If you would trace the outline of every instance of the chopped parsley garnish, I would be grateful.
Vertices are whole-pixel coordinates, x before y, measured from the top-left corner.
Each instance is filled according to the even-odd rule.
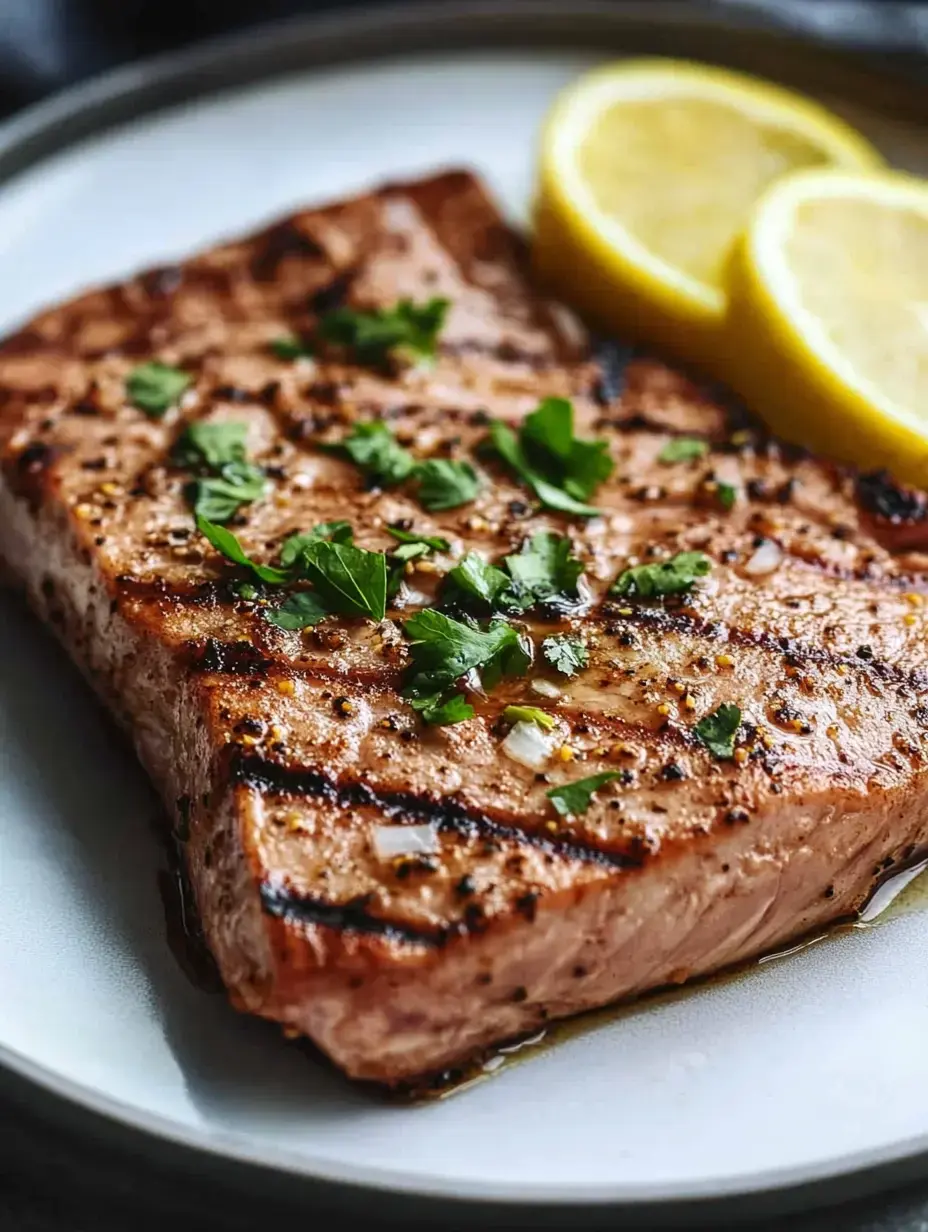
[[[346,544],[353,544],[353,530],[350,523],[344,520],[316,524],[310,532],[298,532],[288,537],[281,546],[280,559],[283,568],[289,568],[295,564],[304,550],[309,544],[319,540],[326,540]]]
[[[409,702],[427,724],[437,726],[445,726],[468,720],[474,716],[474,709],[462,694],[458,693],[441,702],[434,697],[412,698]]]
[[[323,604],[318,595],[311,591],[302,590],[291,593],[278,608],[268,614],[267,618],[270,623],[282,629],[290,631],[297,631],[317,625],[330,614],[329,609]]]
[[[313,352],[309,344],[302,339],[294,335],[277,337],[268,344],[275,356],[284,361],[313,356]]]
[[[411,561],[429,555],[432,549],[427,543],[421,541],[416,543],[401,544],[390,553],[390,559],[404,565]]]
[[[574,436],[573,406],[569,400],[558,398],[547,398],[522,422],[517,435],[512,428],[498,420],[490,425],[489,444],[526,485],[530,487],[545,507],[576,516],[588,517],[597,516],[600,511],[586,503],[599,484],[611,474],[614,466],[605,440],[581,440]]]
[[[270,566],[261,565],[251,560],[244,551],[236,536],[225,528],[199,515],[196,518],[197,528],[217,551],[234,563],[251,570],[259,580],[270,585],[283,585],[290,581],[290,575],[287,571]]]
[[[572,555],[572,547],[569,539],[550,532],[539,532],[524,543],[521,552],[505,557],[505,565],[512,578],[515,596],[529,599],[528,605],[549,600],[557,595],[576,596],[577,582],[583,570],[583,563]]]
[[[234,534],[198,515],[197,528],[219,552],[234,563],[251,570],[260,581],[272,586],[281,586],[300,581],[310,581],[314,592],[296,591],[289,595],[280,607],[266,615],[270,622],[286,629],[298,629],[317,623],[325,615],[333,613],[366,616],[375,620],[383,619],[386,603],[387,563],[384,554],[361,549],[348,542],[336,542],[313,533],[307,536],[292,536],[285,545],[289,565],[285,568],[260,565],[249,558]],[[334,524],[322,524],[315,529],[330,529]],[[336,523],[339,530],[345,523]],[[296,538],[301,540],[297,551]]]
[[[697,580],[711,572],[711,561],[703,552],[689,551],[680,553],[667,560],[659,563],[636,566],[625,570],[618,577],[610,590],[611,594],[636,598],[648,598],[685,593],[689,591]]]
[[[446,459],[430,459],[420,462],[397,441],[390,428],[382,420],[357,422],[353,427],[351,433],[340,442],[322,446],[329,452],[346,455],[377,486],[392,487],[411,479],[417,484],[419,502],[431,512],[448,510],[474,500],[481,487],[480,478],[469,462]]]
[[[581,639],[567,635],[554,635],[544,639],[542,643],[542,653],[547,662],[560,673],[572,677],[588,665],[589,657],[588,650]]]
[[[151,361],[135,368],[126,378],[126,391],[132,403],[152,418],[160,419],[179,399],[192,383],[192,376],[177,368],[155,361]]]
[[[452,605],[469,606],[475,600],[495,611],[518,612],[559,597],[571,598],[576,596],[578,579],[583,570],[582,562],[573,556],[569,539],[550,532],[539,532],[524,543],[520,551],[503,558],[505,570],[489,563],[476,553],[468,553],[447,576],[444,594]]]
[[[586,812],[591,805],[595,792],[604,785],[621,777],[620,772],[604,772],[550,789],[546,794],[556,810],[562,816],[575,816]]]
[[[684,437],[670,439],[664,446],[658,455],[658,461],[667,464],[682,463],[696,460],[705,456],[708,451],[708,443],[700,438]]]
[[[350,435],[336,445],[325,446],[329,451],[345,455],[370,479],[379,486],[388,487],[396,486],[409,478],[415,466],[414,457],[398,443],[389,427],[381,420],[356,422]]]
[[[742,715],[739,706],[731,704],[722,704],[712,713],[706,716],[695,725],[694,731],[698,738],[717,758],[724,759],[733,757],[736,738],[741,722]]]
[[[491,564],[478,554],[470,551],[447,575],[446,582],[453,594],[455,590],[463,596],[476,599],[492,608],[497,607],[497,600],[510,587],[510,578],[504,571]]]
[[[722,508],[727,511],[731,510],[736,502],[737,496],[737,488],[730,483],[719,481],[716,485],[715,495]]]
[[[422,304],[417,304],[408,299],[402,299],[392,308],[358,311],[347,307],[335,309],[325,314],[319,322],[318,333],[321,340],[350,349],[359,364],[379,367],[390,355],[415,364],[431,362],[435,356],[438,337],[449,307],[449,301],[442,298],[433,298]]]
[[[479,492],[481,485],[480,478],[469,462],[444,459],[430,459],[415,465],[414,472],[418,499],[425,509],[434,512],[452,509],[473,501]]]
[[[504,710],[502,716],[504,721],[514,724],[520,722],[527,722],[535,724],[544,730],[550,731],[558,724],[555,717],[536,707],[516,705],[509,705]]]
[[[386,531],[399,541],[399,545],[388,554],[388,562],[390,569],[387,595],[392,596],[398,592],[408,563],[421,558],[435,551],[447,551],[451,548],[449,541],[439,536],[425,536],[388,526]]]
[[[406,545],[425,545],[429,551],[444,552],[450,549],[449,541],[439,536],[425,536],[412,531],[407,531],[399,527],[390,526],[386,527],[387,532],[400,543]]]
[[[472,717],[473,709],[455,690],[456,682],[472,670],[482,670],[484,686],[490,686],[503,675],[524,674],[530,658],[516,630],[503,621],[493,621],[484,629],[474,624],[466,624],[432,609],[424,609],[406,621],[404,628],[410,640],[412,667],[403,692],[426,722],[446,724]]]
[[[195,422],[188,425],[177,441],[172,457],[177,464],[198,472],[198,477],[191,483],[189,492],[196,514],[213,523],[222,523],[230,519],[242,505],[260,499],[267,487],[263,470],[246,460],[246,446],[247,425],[239,421],[222,422]]]
[[[385,613],[387,586],[387,563],[384,554],[359,548],[351,544],[317,539],[304,546],[299,563],[304,577],[313,583],[317,594],[330,611],[342,614],[366,616],[374,620],[383,620]]]
[[[240,421],[220,421],[216,422],[196,421],[187,425],[173,449],[173,457],[177,464],[186,467],[206,466],[218,472],[225,464],[244,461],[246,453],[247,425]]]

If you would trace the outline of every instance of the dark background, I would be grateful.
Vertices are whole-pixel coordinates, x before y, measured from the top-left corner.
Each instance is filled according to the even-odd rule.
[[[84,1134],[60,1130],[16,1101],[23,1092],[0,1081],[0,1232],[145,1232],[168,1229],[178,1232],[241,1232],[302,1224],[321,1229],[346,1225],[345,1217],[278,1211],[272,1197],[251,1204],[205,1176],[182,1178],[113,1146],[103,1149]],[[355,0],[0,0],[0,117],[107,67],[248,25],[294,15],[351,7]],[[716,6],[765,13],[775,19],[853,46],[862,46],[911,64],[913,56],[924,55],[928,83],[928,4],[844,3],[833,0],[715,0]],[[928,1232],[928,1183],[894,1196],[859,1202],[812,1217],[784,1219],[757,1228],[757,1232],[868,1232]],[[367,1226],[384,1226],[372,1211]],[[362,0],[369,7],[391,0]]]

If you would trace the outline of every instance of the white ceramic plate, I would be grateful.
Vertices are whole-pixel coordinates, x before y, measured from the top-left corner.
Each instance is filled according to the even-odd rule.
[[[428,1194],[539,1202],[631,1202],[758,1191],[921,1152],[928,1142],[928,911],[903,913],[873,931],[843,935],[744,975],[623,1012],[594,1030],[576,1034],[454,1099],[415,1108],[386,1107],[284,1042],[272,1027],[243,1018],[188,983],[168,950],[155,872],[163,857],[148,824],[157,807],[148,785],[62,654],[10,598],[2,597],[0,611],[0,1053],[8,1065],[115,1117],[185,1143],[302,1174]],[[0,330],[5,331],[43,304],[95,282],[189,252],[294,207],[445,165],[469,164],[483,172],[515,220],[525,215],[538,121],[558,87],[601,57],[601,51],[499,51],[415,56],[284,76],[154,114],[66,148],[0,190]],[[857,116],[898,160],[912,165],[928,148],[918,129]]]

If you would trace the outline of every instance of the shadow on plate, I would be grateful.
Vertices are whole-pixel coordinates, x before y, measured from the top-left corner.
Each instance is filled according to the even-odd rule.
[[[184,1078],[190,1098],[206,1121],[233,1132],[269,1117],[276,1133],[291,1120],[296,1123],[349,1116],[372,1105],[375,1096],[349,1083],[317,1053],[285,1042],[274,1026],[237,1014],[223,996],[194,987],[169,949],[169,929],[158,888],[158,877],[169,876],[167,852],[152,822],[161,816],[160,804],[128,746],[60,648],[13,596],[0,594],[0,619],[6,647],[0,672],[0,778],[24,784],[31,801],[39,801],[38,821],[47,831],[36,839],[44,851],[67,852],[71,888],[92,928],[118,943],[112,948],[124,955],[126,970],[148,982],[151,1005]]]

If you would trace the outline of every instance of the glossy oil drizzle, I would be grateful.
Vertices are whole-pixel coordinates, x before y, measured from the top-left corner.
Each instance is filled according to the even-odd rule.
[[[855,919],[841,921],[772,952],[725,971],[668,988],[658,989],[631,1000],[589,1011],[555,1023],[524,1038],[499,1045],[465,1065],[427,1079],[392,1090],[379,1089],[392,1102],[420,1102],[445,1099],[462,1092],[573,1037],[590,1033],[644,1007],[656,1007],[685,996],[708,984],[715,986],[740,978],[769,963],[785,959],[848,931],[869,930],[902,915],[928,910],[928,857],[888,877],[879,885]],[[159,876],[170,948],[183,972],[201,991],[221,992],[222,982],[199,927],[195,905],[186,878],[180,844],[168,843],[168,866]],[[307,1050],[316,1058],[322,1056],[310,1044]]]
[[[928,857],[883,880],[855,919],[839,921],[818,932],[811,933],[785,947],[719,973],[669,988],[658,989],[631,1000],[589,1011],[558,1022],[528,1037],[496,1049],[466,1068],[443,1075],[426,1086],[409,1088],[403,1093],[406,1100],[444,1099],[462,1092],[513,1066],[576,1036],[585,1035],[613,1022],[624,1015],[645,1008],[656,1007],[685,996],[706,985],[718,986],[744,977],[764,965],[788,958],[837,936],[882,925],[899,916],[928,909],[928,874]]]

